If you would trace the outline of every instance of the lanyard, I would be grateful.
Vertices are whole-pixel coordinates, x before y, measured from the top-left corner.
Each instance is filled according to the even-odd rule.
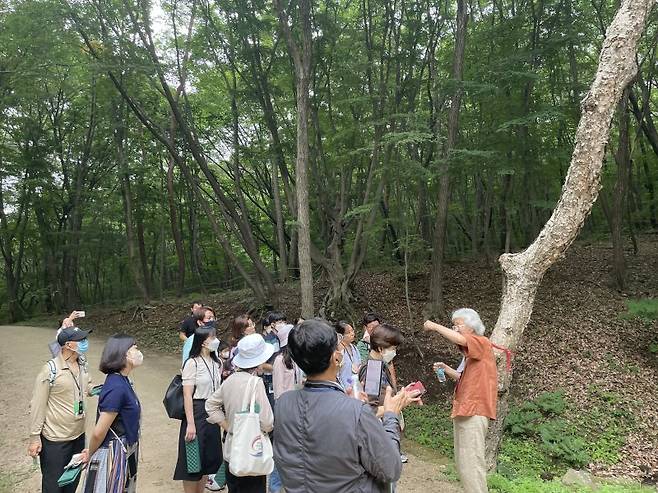
[[[215,377],[215,367],[213,364],[213,369],[211,372],[210,368],[205,360],[205,358],[201,357],[202,360],[211,378],[211,383],[213,392],[215,392],[216,388]]]
[[[81,402],[83,400],[82,383],[82,368],[79,363],[78,368],[78,377],[81,381],[79,383],[77,378],[76,378],[67,361],[65,361],[66,366],[71,376],[78,391],[78,397]]]
[[[351,354],[352,345],[350,344],[349,346],[345,346],[344,349],[344,354],[346,354],[349,359],[351,364],[353,364],[353,357]]]

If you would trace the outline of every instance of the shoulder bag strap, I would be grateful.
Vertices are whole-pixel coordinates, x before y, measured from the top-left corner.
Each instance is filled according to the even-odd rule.
[[[52,359],[47,362],[49,369],[49,375],[48,382],[49,380],[49,385],[51,388],[54,384],[56,378],[57,370],[56,365],[54,359]]]
[[[242,413],[246,410],[249,412],[253,412],[252,407],[254,402],[255,394],[255,386],[259,377],[252,375],[245,387],[246,387],[242,402],[241,411]]]
[[[256,387],[258,384],[258,378],[260,377],[255,377],[253,385],[252,384],[251,395],[250,412],[255,414],[255,407],[256,391]]]

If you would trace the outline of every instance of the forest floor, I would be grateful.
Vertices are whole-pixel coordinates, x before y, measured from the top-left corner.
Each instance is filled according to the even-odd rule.
[[[512,401],[518,405],[545,392],[562,390],[569,405],[569,419],[597,419],[591,412],[605,397],[609,411],[629,413],[633,425],[624,430],[618,455],[593,459],[587,469],[601,476],[620,476],[641,480],[658,476],[658,320],[644,321],[626,316],[628,300],[658,297],[658,237],[647,235],[640,238],[638,254],[627,250],[628,284],[624,292],[613,289],[611,279],[612,251],[608,243],[582,242],[573,245],[565,257],[547,273],[538,292],[531,321],[515,354]],[[422,309],[428,299],[428,272],[415,270],[409,274],[409,310],[405,296],[405,280],[403,268],[388,268],[382,271],[368,271],[359,275],[354,288],[356,313],[372,310],[379,312],[386,320],[403,328],[407,339],[395,360],[401,382],[421,379],[428,388],[431,401],[447,408],[453,388],[438,384],[431,371],[431,363],[440,360],[456,365],[460,359],[457,352],[434,336],[422,332]],[[248,290],[226,293],[189,296],[182,300],[152,303],[146,306],[133,303],[121,307],[90,311],[81,326],[95,328],[98,335],[124,331],[135,334],[143,346],[165,352],[175,353],[181,350],[176,327],[186,313],[191,299],[199,298],[214,308],[224,331],[230,317],[253,308],[253,301]],[[448,263],[446,271],[445,303],[448,310],[466,306],[477,309],[488,328],[493,328],[499,307],[502,278],[496,261],[474,260]],[[279,308],[293,320],[299,313],[298,284],[280,285]],[[316,283],[316,306],[320,304],[327,285],[322,279]]]
[[[55,331],[49,328],[25,326],[0,326],[0,332],[3,343],[0,347],[0,420],[0,493],[36,493],[40,491],[40,473],[26,454],[29,423],[29,402],[35,376],[49,356],[47,344],[53,340]],[[133,373],[136,390],[141,399],[143,412],[141,433],[140,462],[138,492],[143,493],[172,493],[182,491],[181,484],[172,480],[176,459],[179,422],[168,418],[162,404],[162,397],[173,375],[178,371],[181,358],[177,355],[146,351],[144,365]],[[410,461],[404,465],[402,477],[397,490],[401,493],[422,493],[433,492],[458,493],[462,491],[456,484],[443,477],[441,458],[423,451],[421,447],[410,444],[406,451]],[[97,369],[104,341],[103,337],[92,334],[90,341],[89,359],[92,363],[90,369],[94,382],[102,382],[103,376]],[[88,412],[88,433],[92,428],[96,411],[96,398],[91,398],[92,404]]]

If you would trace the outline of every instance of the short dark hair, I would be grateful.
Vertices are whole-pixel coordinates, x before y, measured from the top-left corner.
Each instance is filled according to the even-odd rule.
[[[376,321],[381,323],[382,319],[380,315],[378,313],[374,312],[367,312],[363,317],[362,321],[362,325],[365,326],[372,322]]]
[[[336,349],[337,345],[337,335],[335,330],[327,321],[317,318],[306,320],[292,329],[289,335],[288,342],[288,347],[293,359],[304,373],[309,376],[320,374],[329,368],[332,356]]]
[[[386,349],[393,346],[399,346],[404,342],[404,338],[400,329],[390,324],[384,323],[374,328],[370,336],[371,349],[377,350]]]
[[[115,334],[109,338],[103,349],[99,367],[100,371],[105,374],[118,373],[126,367],[127,363],[127,353],[130,348],[136,344],[135,338],[126,334]]]
[[[282,312],[274,311],[270,311],[266,313],[266,314],[263,320],[263,326],[269,326],[279,321],[286,321],[286,316]]]
[[[211,336],[216,337],[216,330],[214,326],[206,325],[195,328],[194,336],[192,344],[189,355],[190,359],[200,356],[203,343]],[[219,362],[216,352],[211,352],[210,356],[214,361]]]
[[[341,321],[336,322],[334,326],[337,333],[344,335],[347,330],[347,327],[352,327],[350,326],[352,325],[345,321],[341,320]]]
[[[208,311],[212,312],[214,317],[215,313],[214,310],[210,307],[206,306],[202,306],[202,307],[197,309],[193,311],[193,317],[196,323],[197,322],[202,321],[205,317],[206,312]]]

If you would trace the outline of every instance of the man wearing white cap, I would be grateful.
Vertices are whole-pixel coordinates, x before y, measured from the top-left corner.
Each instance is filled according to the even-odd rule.
[[[206,400],[207,422],[218,424],[228,433],[223,448],[223,453],[227,466],[227,483],[229,491],[239,493],[266,493],[266,476],[252,476],[236,477],[230,471],[230,452],[235,414],[246,411],[242,406],[245,401],[245,393],[253,386],[252,379],[256,374],[257,368],[269,359],[274,352],[274,348],[271,344],[267,344],[260,334],[251,334],[242,338],[238,343],[238,352],[232,361],[236,371],[226,379],[219,389]],[[255,407],[260,419],[261,428],[262,432],[270,432],[273,428],[274,417],[263,382],[259,377],[255,383]]]

